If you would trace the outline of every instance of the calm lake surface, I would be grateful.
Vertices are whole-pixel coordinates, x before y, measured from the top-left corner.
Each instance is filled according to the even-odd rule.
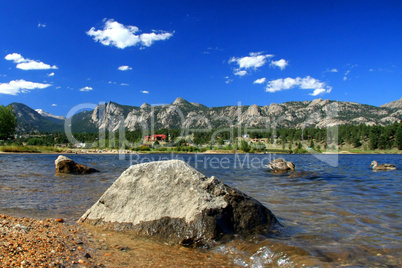
[[[16,216],[25,216],[38,218],[51,217],[62,217],[71,222],[76,221],[131,164],[176,158],[182,159],[207,176],[213,176],[257,199],[270,209],[280,221],[283,227],[277,235],[268,239],[256,237],[243,241],[234,241],[215,247],[213,251],[229,256],[234,264],[252,267],[298,267],[302,266],[385,267],[402,267],[402,155],[211,155],[198,154],[174,155],[169,154],[127,155],[121,160],[118,155],[79,154],[70,156],[74,161],[96,168],[102,172],[83,176],[65,175],[56,175],[54,161],[58,155],[31,154],[0,154],[0,213]],[[281,158],[295,163],[296,171],[284,174],[270,173],[263,166],[272,158]],[[372,160],[376,160],[380,163],[391,163],[397,165],[398,171],[374,172],[368,168]]]

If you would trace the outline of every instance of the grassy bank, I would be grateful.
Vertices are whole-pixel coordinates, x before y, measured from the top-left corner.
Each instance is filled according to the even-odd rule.
[[[62,152],[64,151],[58,148],[43,146],[1,146],[0,149],[1,152],[8,153],[55,153]]]

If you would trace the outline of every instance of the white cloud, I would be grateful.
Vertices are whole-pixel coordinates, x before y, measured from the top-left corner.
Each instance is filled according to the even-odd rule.
[[[348,80],[347,76],[344,76],[343,81],[344,81]]]
[[[316,96],[320,94],[326,93],[327,90],[326,90],[322,88],[318,88],[314,90],[313,93],[309,93],[309,95]],[[328,92],[329,93],[331,90]]]
[[[142,91],[139,91],[144,94],[149,94],[149,91],[144,91],[146,90]]]
[[[247,73],[247,71],[238,69],[236,70],[235,70],[234,74],[238,76],[245,76]]]
[[[245,69],[252,68],[256,69],[266,64],[268,58],[270,58],[274,56],[275,55],[268,54],[264,55],[260,52],[256,53],[250,53],[249,56],[244,57],[240,58],[232,57],[229,61],[229,63],[237,63],[240,69]]]
[[[8,83],[0,83],[0,94],[16,95],[20,93],[26,93],[31,91],[29,90],[38,89],[43,89],[48,87],[52,85],[50,84],[37,83],[33,82],[27,81],[20,79],[22,80],[13,80]]]
[[[45,28],[43,27],[46,27],[46,24],[39,23],[38,25],[39,29],[41,27]]]
[[[155,31],[151,33],[145,33],[139,34],[140,31],[138,27],[130,25],[126,26],[113,20],[113,19],[106,20],[103,30],[95,30],[95,27],[92,27],[86,34],[93,37],[94,41],[99,41],[101,44],[109,46],[114,46],[121,49],[132,46],[141,45],[147,47],[151,46],[155,41],[166,40],[173,36],[173,33],[166,32],[162,31]]]
[[[28,62],[26,62],[17,64],[16,68],[24,70],[39,70],[54,69],[58,69],[57,66],[51,66],[42,62],[39,62],[31,60]]]
[[[119,65],[118,70],[123,71],[133,70],[132,69],[132,67],[125,65],[121,66],[120,67]]]
[[[16,68],[24,70],[42,70],[53,69],[57,69],[59,68],[55,65],[51,66],[42,62],[29,59],[25,59],[21,54],[16,53],[12,53],[5,56],[5,60],[10,60],[17,64]]]
[[[55,73],[53,72],[51,73],[50,73],[46,76],[51,77],[55,75]]]
[[[288,64],[288,63],[285,59],[281,59],[277,61],[272,61],[270,64],[270,66],[274,67],[278,67],[282,70],[286,69],[285,68]]]
[[[225,83],[228,84],[232,82],[234,80],[229,78],[231,77],[227,76],[224,78],[226,79]]]
[[[265,82],[266,80],[266,78],[264,77],[259,79],[258,79],[253,82],[255,84],[261,84]]]
[[[124,86],[128,86],[130,85],[126,83],[122,83],[119,85]]]
[[[283,79],[278,79],[269,81],[266,88],[266,92],[270,92],[271,93],[290,89],[295,87],[299,87],[301,89],[313,89],[314,91],[308,94],[314,96],[325,93],[330,93],[333,87],[328,86],[323,82],[309,76],[303,78],[298,77],[296,78],[290,78],[290,77]]]
[[[5,56],[6,61],[7,60],[11,60],[15,63],[25,62],[24,61],[25,59],[23,58],[21,54],[15,53],[11,53],[13,54],[9,54]]]
[[[91,91],[94,89],[91,87],[86,86],[86,87],[80,89],[80,91],[85,92]]]
[[[54,107],[59,106],[57,104],[53,104],[50,106]]]
[[[338,69],[334,68],[330,69],[328,68],[324,71],[322,72],[325,73],[337,73],[338,71]]]

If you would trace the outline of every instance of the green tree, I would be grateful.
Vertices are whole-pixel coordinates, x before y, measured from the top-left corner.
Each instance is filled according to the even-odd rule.
[[[374,150],[378,148],[379,136],[380,138],[381,132],[381,128],[377,126],[374,126],[370,131],[369,137],[370,141],[369,142],[369,148],[370,150]]]
[[[11,106],[6,107],[2,104],[0,107],[0,139],[7,139],[11,137],[12,137],[15,132],[15,129],[17,125],[17,119],[13,110]]]
[[[240,150],[242,150],[247,153],[248,152],[249,152],[251,148],[250,147],[250,146],[246,140],[241,140]]]
[[[353,139],[353,145],[356,149],[357,148],[362,146],[361,140],[360,142],[360,138],[356,137]]]
[[[224,139],[223,138],[219,138],[217,141],[218,146],[219,145],[223,145],[224,143]]]
[[[396,134],[396,145],[399,150],[402,150],[402,125],[397,129]]]

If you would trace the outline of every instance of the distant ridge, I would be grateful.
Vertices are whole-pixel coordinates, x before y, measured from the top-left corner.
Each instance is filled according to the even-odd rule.
[[[36,113],[37,112],[44,117],[53,118],[61,120],[65,120],[65,117],[63,116],[57,116],[47,112],[41,109],[35,109]]]
[[[280,104],[272,103],[266,106],[250,105],[240,106],[208,107],[198,103],[190,102],[178,96],[172,104],[154,106],[144,103],[139,107],[119,104],[112,101],[99,105],[93,111],[84,111],[73,116],[71,122],[73,132],[94,132],[104,129],[115,131],[119,129],[121,122],[124,128],[131,131],[138,129],[151,128],[152,124],[155,129],[178,129],[182,128],[205,129],[224,127],[236,127],[240,125],[250,128],[293,128],[316,127],[321,128],[347,124],[386,125],[402,120],[402,99],[378,107],[359,103],[318,99],[310,101],[293,101]],[[58,119],[48,113],[40,111],[43,115],[23,104],[13,102],[12,106],[18,117],[18,132],[25,132],[64,131],[64,120]],[[121,117],[124,121],[120,122]]]
[[[30,132],[60,132],[64,130],[64,120],[48,117],[43,116],[39,113],[26,105],[21,103],[13,103],[8,106],[11,106],[17,117],[17,132],[23,133]]]
[[[107,129],[114,132],[120,127],[117,118],[124,117],[124,128],[131,131],[145,126],[150,127],[153,123],[155,129],[168,128],[173,128],[177,129],[184,128],[202,129],[211,128],[228,127],[241,125],[253,128],[270,127],[282,128],[327,127],[349,124],[386,125],[391,124],[396,121],[402,120],[402,108],[379,107],[351,102],[342,102],[319,99],[311,101],[293,101],[280,104],[273,103],[265,106],[252,105],[240,107],[240,114],[238,106],[212,107],[207,107],[201,104],[190,102],[178,96],[172,104],[157,106],[141,105],[141,107],[122,105],[110,102],[104,108],[104,113],[100,113],[100,106],[91,112],[73,116],[80,120],[78,124],[96,129]]]
[[[380,106],[383,107],[384,107],[400,109],[402,108],[402,97],[401,99],[394,101],[390,101],[392,102],[382,105]]]

